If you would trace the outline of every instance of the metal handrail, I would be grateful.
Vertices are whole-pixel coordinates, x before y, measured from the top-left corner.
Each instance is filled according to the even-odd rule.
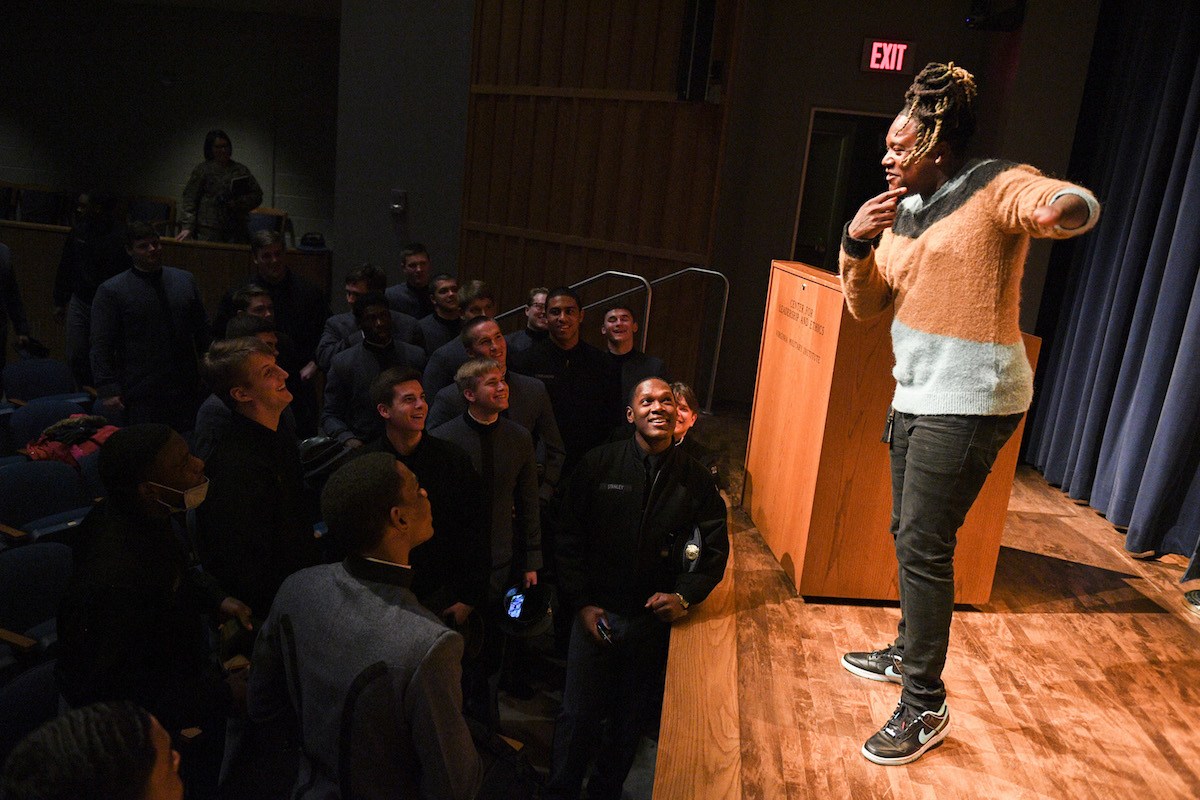
[[[717,338],[714,352],[705,404],[701,410],[705,413],[711,413],[712,400],[715,389],[716,372],[723,339],[723,333],[727,308],[730,285],[728,278],[721,272],[698,267],[688,267],[650,281],[651,286],[656,286],[660,284],[679,277],[687,273],[697,273],[720,278],[723,284],[722,310],[718,321]],[[609,303],[637,291],[637,289],[630,289],[607,298],[599,303]],[[643,351],[645,348],[645,337],[649,327],[649,319],[647,315],[643,329]]]
[[[608,302],[613,299],[633,293],[642,289],[646,290],[646,297],[644,305],[642,319],[648,321],[651,305],[653,284],[644,277],[636,274],[618,271],[607,270],[570,285],[569,288],[576,289],[607,277],[621,277],[640,282],[642,286],[622,292],[605,299],[584,306],[582,310],[587,310]],[[525,309],[526,305],[521,305],[496,315],[494,319],[498,321]],[[640,349],[645,350],[647,338],[648,322],[641,329],[641,338]]]
[[[613,271],[603,272],[572,285],[571,289],[583,286],[605,277],[623,277],[639,281],[644,286],[632,288],[587,305],[585,309],[607,304],[644,289],[647,293],[642,319],[641,334],[641,348],[644,352],[650,325],[650,313],[652,287],[677,278],[687,273],[697,273],[720,278],[723,284],[722,308],[718,323],[716,344],[714,350],[708,389],[704,406],[701,411],[706,414],[711,413],[717,368],[721,349],[730,288],[729,280],[722,272],[698,267],[688,267],[650,281],[636,274]],[[523,310],[527,306],[521,305],[495,316],[498,320]]]

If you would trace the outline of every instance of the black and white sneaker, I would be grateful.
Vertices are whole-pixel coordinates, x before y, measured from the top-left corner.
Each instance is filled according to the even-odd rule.
[[[1200,616],[1200,589],[1189,590],[1184,593],[1184,604],[1186,608],[1194,614]]]
[[[876,681],[888,681],[899,684],[902,680],[900,672],[902,657],[896,653],[893,646],[871,652],[850,652],[843,655],[840,662],[844,668],[857,676]]]
[[[902,765],[915,761],[928,751],[940,745],[948,732],[950,717],[948,707],[945,701],[937,712],[918,710],[901,702],[888,722],[863,745],[862,753],[868,760],[881,765]]]

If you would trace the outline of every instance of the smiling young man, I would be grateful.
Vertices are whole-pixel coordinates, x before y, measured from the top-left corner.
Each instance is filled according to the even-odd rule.
[[[657,357],[644,353],[634,345],[634,336],[640,329],[630,309],[616,304],[605,311],[600,332],[606,343],[609,356],[615,363],[620,371],[622,396],[628,396],[634,387],[643,380],[650,377],[667,377],[663,361]]]
[[[198,410],[194,431],[193,452],[198,457],[207,461],[217,443],[229,429],[233,413],[232,408],[214,393],[210,393]],[[240,315],[231,320],[226,330],[225,340],[246,337],[258,338],[270,347],[278,362],[280,342],[272,321],[268,318],[249,315]],[[278,428],[290,437],[295,438],[296,422],[290,403],[282,413]],[[292,386],[287,385],[289,393]]]
[[[490,285],[480,280],[470,280],[458,290],[459,305],[462,310],[459,335],[448,341],[432,353],[423,372],[423,383],[429,396],[434,397],[444,388],[453,383],[455,373],[470,357],[464,348],[466,341],[465,332],[474,320],[482,318],[492,319],[495,314],[495,293]]]
[[[198,514],[200,548],[205,566],[226,586],[233,587],[254,607],[264,614],[283,579],[297,569],[317,563],[318,553],[312,527],[316,518],[315,504],[304,486],[303,473],[295,440],[279,430],[280,418],[293,397],[287,387],[287,373],[277,365],[271,347],[255,337],[214,342],[204,359],[205,374],[215,394],[233,410],[229,429],[216,443],[207,465],[211,484],[208,500]]]
[[[544,504],[550,500],[561,476],[565,454],[562,439],[545,386],[541,381],[508,369],[507,364],[508,343],[493,318],[478,317],[465,324],[461,337],[464,357],[463,362],[475,358],[491,359],[499,364],[509,390],[508,407],[502,414],[528,431],[532,437],[537,455],[541,498]],[[427,423],[431,430],[461,415],[467,410],[468,402],[457,385],[452,383],[438,391],[430,408]]]
[[[235,292],[250,284],[257,284],[270,295],[273,318],[281,339],[282,362],[288,367],[290,388],[294,396],[293,407],[300,436],[313,436],[318,430],[318,399],[315,380],[319,371],[316,359],[317,347],[330,311],[327,293],[289,268],[283,237],[275,231],[256,231],[251,237],[251,262],[256,274],[223,295],[213,322],[213,338],[222,338],[229,320],[239,311],[233,300]]]
[[[392,367],[419,367],[424,364],[423,353],[416,346],[397,340],[394,335],[392,314],[383,295],[371,293],[359,298],[354,307],[354,314],[362,334],[362,340],[357,344],[335,355],[330,365],[325,390],[325,404],[321,416],[321,427],[325,434],[351,446],[358,446],[377,437],[383,428],[371,396],[371,384],[381,372]]]
[[[509,350],[515,353],[527,349],[535,342],[544,339],[548,336],[548,318],[546,312],[546,299],[549,289],[541,286],[531,288],[528,294],[525,312],[527,322],[525,327],[506,336]]]
[[[509,408],[509,391],[501,364],[489,359],[475,359],[464,364],[455,375],[456,385],[469,404],[465,413],[432,430],[432,435],[457,445],[468,454],[477,473],[482,477],[482,495],[490,501],[485,527],[491,533],[491,594],[496,600],[518,577],[525,587],[537,582],[536,570],[541,566],[540,534],[537,469],[532,440],[527,429],[500,415]]]
[[[595,755],[595,767],[588,785],[588,797],[618,800],[647,721],[658,717],[671,624],[687,615],[689,607],[704,600],[722,578],[729,549],[725,507],[707,470],[672,446],[676,417],[675,398],[666,382],[652,377],[635,386],[625,413],[635,432],[624,441],[604,445],[589,452],[571,476],[565,503],[566,522],[558,534],[557,558],[564,609],[573,617],[562,710],[555,725],[551,771],[544,798],[577,798],[591,757]],[[607,712],[609,720],[600,739],[600,721]]]
[[[413,471],[427,492],[432,506],[434,535],[431,540],[415,550],[412,556],[415,572],[412,589],[421,603],[452,626],[461,626],[474,608],[481,605],[485,597],[490,559],[490,551],[483,516],[484,511],[478,476],[468,456],[458,446],[424,432],[428,408],[419,373],[409,368],[395,368],[383,371],[371,386],[371,399],[383,423],[383,435],[363,448],[366,452],[387,453]]]
[[[537,571],[542,565],[540,513],[536,457],[531,436],[524,427],[500,415],[509,408],[509,391],[501,364],[490,359],[473,359],[459,368],[454,381],[468,403],[467,411],[433,430],[432,434],[459,446],[469,457],[480,478],[480,490],[484,503],[483,529],[488,532],[490,544],[490,575],[484,619],[487,628],[481,658],[469,668],[467,698],[469,713],[492,727],[499,722],[495,690],[505,646],[500,633],[500,606],[506,590],[515,584],[526,588],[537,583]]]
[[[892,717],[861,749],[865,758],[883,765],[907,764],[943,742],[951,719],[941,675],[947,656],[954,597],[953,558],[957,531],[976,499],[1001,447],[1015,431],[1032,398],[1033,382],[1018,323],[1021,276],[1030,238],[1066,238],[1087,231],[1098,219],[1099,205],[1087,189],[1045,177],[1032,167],[993,159],[967,159],[964,150],[975,128],[975,83],[969,72],[952,64],[929,63],[905,94],[905,105],[889,129],[882,163],[889,189],[864,203],[844,229],[839,267],[847,308],[856,319],[872,317],[894,306],[891,329],[897,385],[884,436],[890,449],[893,496],[892,530],[899,567],[900,619],[895,642],[877,651],[845,653],[841,664],[857,677],[903,684],[901,699]]]
[[[563,475],[568,475],[572,467],[588,450],[607,440],[613,429],[621,423],[620,371],[605,354],[580,339],[580,328],[584,315],[578,294],[567,286],[551,290],[547,297],[548,337],[526,350],[511,356],[511,369],[538,379],[545,384],[564,443],[566,453]]]

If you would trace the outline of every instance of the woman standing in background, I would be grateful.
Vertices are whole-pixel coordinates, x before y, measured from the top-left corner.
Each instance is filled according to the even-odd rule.
[[[263,192],[248,167],[231,159],[232,147],[230,137],[223,130],[210,130],[206,136],[203,151],[205,160],[194,169],[183,192],[180,221],[181,229],[176,239],[182,241],[191,238],[201,241],[249,243],[247,226],[248,212],[262,204]]]

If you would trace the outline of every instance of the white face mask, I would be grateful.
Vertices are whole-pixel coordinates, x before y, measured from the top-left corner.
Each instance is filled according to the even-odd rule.
[[[203,502],[206,497],[209,485],[209,481],[206,477],[201,483],[186,490],[179,490],[153,482],[147,480],[148,484],[164,490],[182,502],[176,503],[170,503],[158,497],[158,501],[168,508],[172,512],[176,512],[195,509]]]

